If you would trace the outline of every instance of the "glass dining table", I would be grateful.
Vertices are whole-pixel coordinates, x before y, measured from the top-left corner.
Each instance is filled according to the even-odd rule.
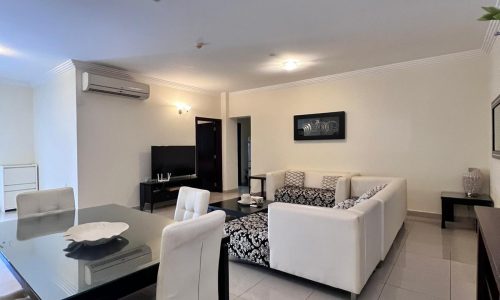
[[[161,236],[163,228],[174,221],[160,216],[117,205],[101,206],[9,221],[0,222],[0,257],[28,294],[33,299],[53,300],[60,299],[115,299],[126,295],[155,283],[160,259]],[[110,222],[124,222],[130,225],[129,229],[113,240],[103,245],[91,246],[84,246],[65,240],[63,235],[66,230],[75,225],[101,221]],[[228,271],[227,236],[221,240],[221,255],[219,261],[219,299],[229,299],[228,280]]]

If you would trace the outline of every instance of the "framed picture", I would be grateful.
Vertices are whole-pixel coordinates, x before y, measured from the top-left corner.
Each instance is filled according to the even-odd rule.
[[[345,139],[345,114],[344,110],[339,112],[320,113],[316,114],[300,115],[294,116],[294,140],[316,140],[339,139]]]
[[[492,121],[492,157],[498,159],[500,159],[500,96],[498,96],[493,102],[491,105]]]

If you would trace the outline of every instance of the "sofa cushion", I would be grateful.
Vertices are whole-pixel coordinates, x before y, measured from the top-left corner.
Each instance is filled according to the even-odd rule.
[[[287,186],[292,186],[303,187],[304,185],[305,173],[301,171],[286,171],[285,176],[285,180],[284,185]]]
[[[383,185],[378,185],[371,188],[366,192],[359,197],[358,200],[360,202],[364,200],[369,199],[372,197],[388,185],[386,184],[381,184]]]
[[[268,217],[267,213],[254,213],[238,219],[225,223],[225,230],[226,234],[230,235],[229,254],[240,259],[248,261],[265,266],[269,266],[269,253],[268,230]]]
[[[347,199],[345,200],[340,202],[336,204],[333,208],[338,209],[348,209],[356,205],[356,199]]]
[[[322,189],[333,190],[335,190],[337,185],[337,182],[340,177],[341,176],[323,176],[322,183]]]
[[[330,190],[315,188],[300,187],[290,186],[286,186],[276,190],[274,198],[274,201],[306,205],[326,207],[331,207],[335,206],[335,190]]]

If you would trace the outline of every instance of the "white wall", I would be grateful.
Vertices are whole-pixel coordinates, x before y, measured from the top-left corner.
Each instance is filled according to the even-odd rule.
[[[75,70],[69,70],[52,78],[48,81],[35,87],[34,90],[34,135],[35,153],[36,161],[39,165],[40,189],[45,189],[69,186],[73,187],[75,191],[75,196],[78,197],[77,151],[76,118],[76,93]]]
[[[25,86],[18,84],[0,82],[0,165],[7,164],[19,164],[32,163],[35,161],[34,156],[33,133],[33,92],[31,87]]]
[[[217,118],[221,118],[220,97],[191,92],[182,91],[167,87],[153,84],[151,88],[151,98],[145,101],[129,99],[120,97],[81,92],[81,86],[77,87],[78,106],[77,110],[78,118],[78,154],[79,200],[80,207],[86,207],[114,203],[132,207],[139,206],[139,182],[151,177],[150,154],[150,145],[195,145],[195,116]],[[184,103],[193,107],[189,113],[179,115],[175,103]],[[77,71],[77,84],[81,83],[81,72]]]
[[[230,93],[228,117],[251,116],[252,144],[252,174],[290,167],[325,170],[357,171],[365,175],[400,176],[408,179],[408,209],[413,210],[440,213],[440,192],[444,190],[462,191],[461,176],[468,167],[480,167],[487,175],[489,162],[489,116],[487,58],[477,55],[452,55],[423,62],[400,65],[371,72],[360,72],[354,76],[342,76],[320,83],[291,87]],[[346,110],[346,139],[335,141],[293,141],[293,115],[324,112]]]
[[[490,89],[491,93],[489,98],[492,102],[500,93],[500,43],[496,41],[490,54]],[[487,154],[490,158],[490,169],[491,175],[490,179],[491,189],[491,195],[494,201],[496,207],[500,207],[500,160],[491,157],[491,141],[490,139],[489,148],[490,152]],[[489,120],[491,123],[491,115]],[[491,128],[490,131],[491,134]]]
[[[221,106],[222,128],[223,165],[223,190],[226,191],[234,190],[238,188],[237,174],[237,165],[238,161],[237,156],[237,120],[228,117],[229,107],[229,93],[221,93]]]

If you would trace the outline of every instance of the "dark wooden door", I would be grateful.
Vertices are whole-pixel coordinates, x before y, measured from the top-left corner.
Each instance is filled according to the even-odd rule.
[[[196,144],[197,174],[201,188],[216,192],[222,192],[222,134],[221,129],[222,125],[220,119],[214,119],[198,117],[195,118],[196,126]]]

